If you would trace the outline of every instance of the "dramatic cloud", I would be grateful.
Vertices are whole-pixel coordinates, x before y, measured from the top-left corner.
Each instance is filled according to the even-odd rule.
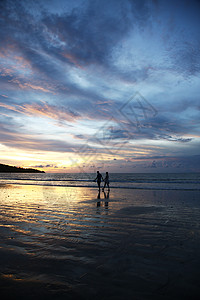
[[[70,172],[70,164],[62,165],[59,154],[71,155],[76,164],[85,164],[84,157],[98,155],[98,162],[113,167],[114,171],[127,171],[131,164],[130,171],[144,171],[148,169],[170,170],[199,171],[199,159],[197,159],[200,136],[199,128],[200,112],[199,96],[200,88],[200,6],[198,1],[185,1],[110,0],[45,1],[5,0],[0,2],[0,117],[0,149],[3,162],[9,163],[7,158],[9,151],[47,151],[46,160],[37,162],[37,155],[29,161],[29,165],[42,166],[48,170],[55,169],[59,163]],[[52,163],[53,156],[50,157],[50,152],[54,153],[56,163]],[[91,158],[88,165],[92,166]]]

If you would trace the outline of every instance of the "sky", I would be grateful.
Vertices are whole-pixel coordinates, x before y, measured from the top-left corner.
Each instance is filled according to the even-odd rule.
[[[200,1],[86,0],[28,0],[5,0],[0,3],[0,163],[29,168],[35,168],[49,172],[93,172],[97,170],[113,172],[200,172],[200,14]]]

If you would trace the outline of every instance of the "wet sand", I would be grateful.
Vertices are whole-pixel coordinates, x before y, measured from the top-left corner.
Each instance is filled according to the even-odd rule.
[[[76,188],[29,186],[4,186],[0,186],[0,295],[7,299],[137,299],[199,299],[200,293],[199,279],[200,275],[200,191],[164,191],[111,189],[110,193],[100,193],[100,200],[96,189],[84,188]]]

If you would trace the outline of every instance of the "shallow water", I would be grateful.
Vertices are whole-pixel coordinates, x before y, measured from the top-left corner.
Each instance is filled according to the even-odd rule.
[[[55,295],[61,290],[63,299],[67,295],[74,299],[75,295],[79,295],[79,299],[107,299],[111,297],[115,299],[123,299],[134,295],[135,299],[160,299],[161,295],[166,300],[176,293],[177,297],[183,297],[189,291],[194,296],[200,291],[197,283],[200,273],[200,253],[199,249],[200,227],[199,223],[200,217],[200,191],[158,191],[115,189],[100,193],[100,200],[96,189],[87,188],[57,187],[19,185],[9,186],[0,187],[0,203],[1,207],[0,220],[0,229],[1,241],[0,246],[1,278],[10,282],[10,286],[17,282],[17,292],[21,293],[21,289],[29,282],[41,285],[40,291]],[[9,289],[3,288],[2,292],[9,294]]]
[[[161,173],[163,174],[155,173],[113,173],[109,174],[110,182],[110,186],[113,188],[141,189],[160,190],[200,190],[200,173]],[[0,184],[11,184],[36,185],[47,186],[80,187],[85,187],[96,188],[96,184],[94,181],[96,174],[81,172],[83,173],[57,173],[53,174],[43,173],[30,174],[18,173],[0,173]],[[102,172],[103,177],[106,175]]]

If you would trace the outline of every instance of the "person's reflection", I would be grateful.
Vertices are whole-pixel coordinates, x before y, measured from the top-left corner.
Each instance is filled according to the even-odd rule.
[[[105,206],[106,210],[108,207],[108,205],[109,203],[107,199],[109,199],[109,190],[106,194],[106,192],[104,192]],[[97,201],[97,207],[100,207],[101,205],[101,203],[100,198],[101,200],[100,194],[100,190],[97,195],[97,199],[100,201]]]
[[[109,190],[106,195],[106,192],[104,192],[104,197],[105,199],[109,199]]]
[[[97,199],[100,199],[100,189],[97,195]],[[97,207],[100,207],[100,201],[97,201]]]
[[[105,199],[109,199],[109,190],[106,195],[106,192],[104,192],[104,197]],[[105,200],[105,207],[107,210],[108,206],[108,201]]]

